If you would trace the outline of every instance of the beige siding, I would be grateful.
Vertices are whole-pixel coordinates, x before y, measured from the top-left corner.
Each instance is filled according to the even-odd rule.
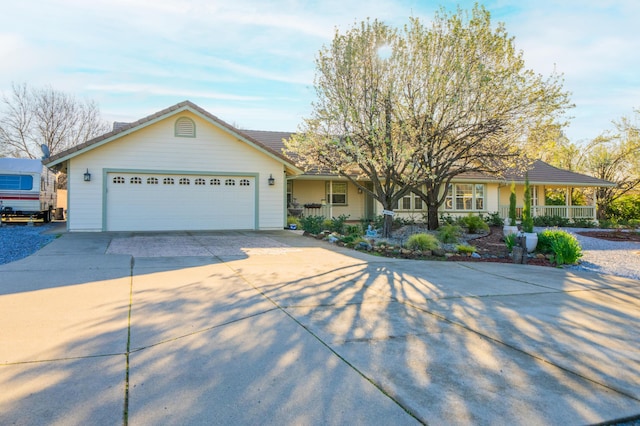
[[[69,205],[70,231],[97,231],[103,228],[103,191],[105,187],[103,177],[107,169],[118,169],[136,171],[170,171],[232,173],[258,173],[256,180],[259,197],[258,229],[281,229],[284,224],[284,184],[282,164],[191,113],[185,112],[170,117],[76,157],[70,161],[68,175],[70,194]],[[197,138],[174,137],[174,124],[177,119],[184,116],[194,119]],[[83,182],[83,175],[87,168],[91,174],[91,182]],[[271,173],[276,180],[275,186],[269,186],[267,180]],[[171,200],[166,200],[166,206],[157,206],[161,209],[171,205]]]
[[[334,182],[347,182],[347,205],[337,205],[325,207],[319,213],[327,217],[331,216],[336,217],[343,215],[349,216],[349,220],[359,220],[364,216],[365,200],[365,195],[358,193],[357,187],[353,184],[344,180],[334,180]],[[292,195],[300,205],[301,208],[304,204],[313,203],[322,203],[322,201],[327,201],[326,184],[329,180],[313,180],[293,179],[292,191]]]

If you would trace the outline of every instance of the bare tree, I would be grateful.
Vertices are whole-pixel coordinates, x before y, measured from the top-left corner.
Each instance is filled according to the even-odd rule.
[[[99,109],[96,103],[92,101],[81,101],[69,94],[55,90],[51,87],[41,88],[30,88],[25,84],[13,84],[11,93],[2,96],[0,114],[0,154],[17,157],[40,158],[42,155],[40,145],[46,145],[51,155],[83,142],[106,132],[110,130],[107,122],[101,119]]]

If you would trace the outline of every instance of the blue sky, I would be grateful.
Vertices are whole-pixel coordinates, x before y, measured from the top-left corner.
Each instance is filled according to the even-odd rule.
[[[428,23],[440,6],[471,8],[473,1],[367,0],[333,0],[313,1],[291,0],[190,0],[33,0],[5,2],[0,17],[0,92],[9,91],[12,82],[41,86],[45,85],[97,101],[106,120],[133,121],[181,101],[189,99],[225,121],[246,129],[295,131],[302,118],[308,115],[315,96],[313,81],[316,54],[321,47],[330,43],[336,27],[343,30],[368,17],[380,19],[391,25],[402,26],[413,15]],[[634,108],[640,108],[640,3],[636,0],[536,0],[494,0],[481,3],[491,12],[494,22],[504,22],[518,49],[523,50],[527,68],[546,75],[554,70],[565,75],[565,89],[570,90],[575,107],[569,114],[574,117],[565,133],[575,142],[591,138],[612,127],[611,120],[631,115]]]

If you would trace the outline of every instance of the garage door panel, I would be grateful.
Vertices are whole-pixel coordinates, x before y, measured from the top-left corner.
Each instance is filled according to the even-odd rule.
[[[202,230],[255,229],[255,181],[254,177],[206,176],[194,176],[109,173],[107,185],[107,230],[114,231],[147,230]]]

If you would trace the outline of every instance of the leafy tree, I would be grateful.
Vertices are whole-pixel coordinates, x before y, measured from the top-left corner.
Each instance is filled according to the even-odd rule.
[[[601,187],[596,190],[596,197],[598,209],[598,218],[603,219],[614,201],[640,187],[640,127],[627,117],[615,122],[616,133],[605,133],[599,136],[586,146],[581,161],[582,170],[595,177],[616,183],[617,187]],[[636,115],[640,119],[640,110],[635,110]]]
[[[110,130],[108,123],[102,120],[96,103],[89,101],[81,101],[68,94],[49,87],[43,88],[29,88],[26,84],[18,85],[13,83],[11,93],[3,95],[0,101],[0,154],[18,157],[35,158],[40,158],[42,154],[40,146],[44,143],[52,155],[104,133]]]
[[[468,172],[499,174],[517,164],[521,158],[520,151],[527,134],[535,128],[553,122],[558,114],[570,106],[558,75],[545,78],[525,68],[522,53],[517,51],[502,25],[492,28],[488,11],[476,5],[470,14],[458,9],[457,14],[449,15],[442,9],[428,28],[415,17],[400,31],[394,30],[379,22],[364,22],[343,35],[336,33],[332,45],[321,50],[317,62],[316,88],[318,96],[311,117],[305,120],[300,134],[287,144],[288,151],[299,156],[304,165],[315,166],[346,177],[359,186],[358,181],[369,180],[373,183],[373,191],[362,188],[380,202],[384,209],[391,210],[402,196],[412,191],[423,199],[428,209],[428,228],[438,228],[438,209],[445,201],[447,187],[455,176]]]
[[[397,60],[382,57],[380,49],[390,45],[393,53],[401,41],[397,31],[376,20],[363,22],[341,36],[337,31],[331,45],[325,47],[320,51],[316,61],[317,71],[315,82],[317,97],[311,117],[304,120],[299,133],[285,143],[287,151],[297,157],[302,166],[312,170],[316,168],[343,176],[381,203],[383,209],[392,211],[397,203],[411,188],[410,176],[415,167],[409,147],[400,136],[394,109],[398,108],[400,94],[395,83],[398,77],[396,69]],[[393,216],[385,215],[382,235],[388,237],[391,232]],[[368,179],[372,184],[371,190],[360,183]]]

